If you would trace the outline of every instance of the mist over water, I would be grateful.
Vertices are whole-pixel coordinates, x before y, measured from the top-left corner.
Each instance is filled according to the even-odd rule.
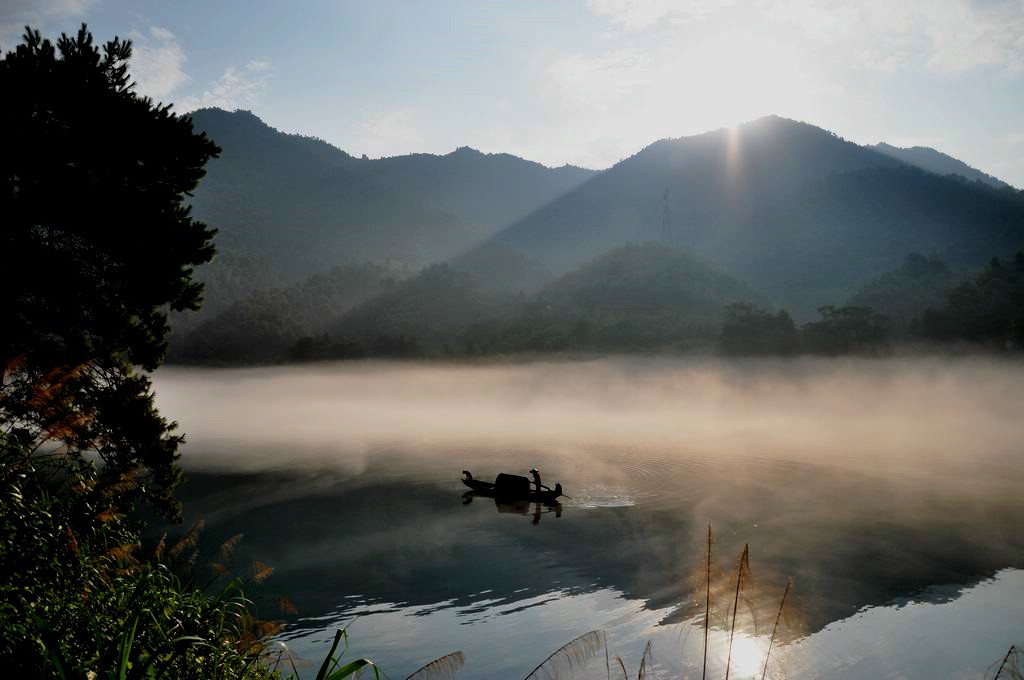
[[[193,450],[201,446],[203,455],[187,455],[187,466],[241,465],[248,468],[331,464],[331,451],[371,451],[376,447],[410,446],[420,451],[441,446],[535,448],[573,457],[587,454],[594,448],[654,448],[694,455],[779,457],[854,465],[884,460],[898,467],[926,456],[931,465],[996,459],[1020,446],[1024,429],[1019,403],[1024,366],[1011,362],[978,360],[812,360],[729,363],[651,359],[620,359],[513,365],[467,365],[392,363],[330,364],[299,367],[219,370],[163,369],[156,379],[160,409],[181,423]],[[283,445],[292,449],[286,459],[260,450]]]
[[[650,638],[666,671],[683,672],[695,653],[693,578],[702,566],[702,540],[710,523],[716,532],[716,560],[726,572],[747,542],[759,601],[771,610],[788,576],[797,580],[779,657],[794,677],[874,678],[887,667],[916,677],[977,677],[1024,630],[1024,605],[1013,595],[1024,560],[1021,392],[1024,365],[992,359],[931,359],[740,361],[615,358],[514,364],[349,363],[234,370],[162,369],[155,379],[160,412],[178,421],[189,439],[182,459],[190,478],[183,491],[188,520],[207,519],[210,543],[244,531],[240,555],[276,566],[271,588],[294,599],[300,610],[284,639],[315,659],[336,624],[360,613],[357,652],[374,656],[394,678],[456,648],[467,652],[466,678],[520,677],[560,644],[590,629],[606,628],[614,653],[636,655]],[[485,497],[463,504],[462,469],[487,480],[500,471],[523,473],[534,464],[569,494],[560,509],[496,504]],[[750,658],[766,631],[750,627]],[[930,628],[914,631],[908,616]]]

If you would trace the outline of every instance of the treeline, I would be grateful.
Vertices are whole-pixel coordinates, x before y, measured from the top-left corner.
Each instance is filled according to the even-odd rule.
[[[282,337],[294,336],[299,324],[275,325],[295,312],[258,294],[249,298],[250,311],[237,304],[234,308],[243,318],[234,319],[230,310],[207,324],[205,337],[195,330],[176,356],[201,363],[235,361],[245,363],[273,360],[299,360],[395,357],[463,356],[575,350],[612,351],[644,351],[661,348],[685,351],[712,346],[719,332],[728,303],[738,300],[764,304],[763,298],[740,282],[683,251],[651,242],[622,246],[535,290],[508,287],[508,281],[527,281],[517,271],[529,272],[536,264],[509,256],[492,254],[483,260],[431,266],[326,322],[321,318],[321,330],[296,338],[288,348],[282,350]],[[245,330],[259,324],[282,329],[271,333]]]
[[[359,304],[381,294],[412,273],[399,263],[385,261],[360,263],[336,267],[327,272],[311,276],[299,285],[250,289],[229,304],[214,305],[216,313],[193,318],[183,314],[175,322],[169,357],[171,361],[205,364],[262,363],[280,360],[299,339],[323,332],[330,321]],[[234,270],[226,267],[219,271],[230,272]]]
[[[773,310],[769,302],[739,281],[679,249],[653,243],[623,245],[532,292],[510,289],[504,284],[532,264],[502,255],[489,257],[484,263],[439,264],[401,279],[402,269],[367,264],[338,268],[297,287],[255,292],[190,332],[171,350],[174,360],[205,364],[248,364],[339,359],[455,357],[552,352],[720,352],[727,355],[882,354],[897,344],[948,345],[955,342],[1004,351],[1020,348],[1021,256],[1005,263],[996,259],[973,276],[957,273],[936,257],[909,253],[900,267],[869,283],[844,303],[819,307],[817,318],[799,325],[787,310]]]
[[[1012,260],[1004,262],[996,258],[974,276],[939,291],[939,284],[958,279],[942,261],[917,254],[908,255],[902,267],[866,286],[853,300],[877,300],[883,308],[905,312],[888,316],[864,305],[826,306],[819,308],[820,319],[798,328],[786,311],[774,313],[748,304],[730,304],[720,338],[722,352],[733,355],[790,355],[805,353],[835,356],[846,354],[881,354],[897,343],[924,345],[956,345],[999,351],[1020,351],[1024,346],[1024,252],[1018,252]]]

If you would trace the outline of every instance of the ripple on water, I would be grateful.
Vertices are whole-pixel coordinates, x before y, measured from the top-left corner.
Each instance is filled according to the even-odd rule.
[[[701,485],[698,480],[705,479],[709,470],[707,462],[699,458],[678,456],[658,458],[628,459],[617,465],[622,474],[613,480],[591,481],[583,479],[570,490],[570,500],[566,502],[574,507],[589,508],[610,508],[660,504],[664,502],[680,503],[698,498]]]

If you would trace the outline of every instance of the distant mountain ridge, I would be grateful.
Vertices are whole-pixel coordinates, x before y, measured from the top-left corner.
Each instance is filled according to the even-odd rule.
[[[595,175],[594,171],[568,166],[554,169],[506,154],[485,154],[464,147],[444,156],[418,154],[371,160],[357,158],[320,140],[279,132],[248,111],[229,112],[218,109],[203,109],[191,113],[194,127],[207,133],[223,150],[220,158],[212,161],[193,201],[195,215],[220,229],[217,238],[219,248],[265,258],[290,283],[337,265],[351,262],[392,259],[420,266],[451,257]]]
[[[773,116],[689,137],[660,140],[600,173],[573,167],[550,168],[506,154],[486,154],[463,146],[446,155],[416,154],[377,159],[357,158],[319,139],[280,133],[249,112],[208,109],[193,113],[193,122],[224,148],[193,198],[194,213],[218,229],[216,261],[197,273],[208,282],[205,307],[199,315],[175,315],[174,327],[187,353],[229,363],[231,352],[217,336],[240,347],[248,333],[276,352],[300,334],[359,335],[360,341],[397,353],[412,351],[405,341],[414,334],[422,344],[501,342],[512,348],[553,346],[586,331],[596,347],[630,324],[665,330],[701,320],[702,334],[718,321],[713,307],[742,299],[789,310],[798,322],[812,319],[818,306],[840,303],[899,266],[910,252],[941,258],[955,274],[1024,247],[1024,192],[968,178],[961,172],[938,174],[878,148],[857,145],[817,126]],[[672,267],[699,274],[718,292],[702,297],[709,305],[688,307],[684,322],[665,297],[659,312],[646,318],[643,311],[657,287],[673,279]],[[578,309],[570,301],[617,294],[619,284],[629,287],[632,310]],[[527,300],[562,311],[552,317],[534,315],[519,335],[508,329]],[[369,277],[362,284],[347,275],[316,279],[326,285],[296,285],[314,275],[359,262]],[[587,263],[603,262],[612,269],[584,268],[589,288],[573,288],[570,273]],[[656,250],[621,250],[648,241],[693,254],[672,258]],[[866,291],[879,292],[900,278],[892,275]],[[647,273],[629,268],[657,269],[656,285],[644,283]],[[447,265],[420,278],[413,273],[442,261]],[[414,333],[416,318],[434,332]],[[494,323],[505,329],[496,341]]]
[[[888,156],[933,173],[941,175],[957,175],[972,181],[980,181],[998,189],[1010,187],[1006,182],[970,166],[962,161],[930,147],[917,146],[905,148],[896,147],[881,141],[870,148]]]
[[[994,253],[1011,252],[1024,244],[1024,197],[1011,189],[999,190],[925,172],[868,147],[860,146],[814,126],[770,115],[735,128],[657,142],[605,171],[495,236],[490,243],[517,249],[557,273],[564,272],[601,253],[630,241],[659,240],[686,247],[805,319],[819,306],[847,298],[866,282],[897,267],[908,252],[936,252],[954,267],[978,266]]]

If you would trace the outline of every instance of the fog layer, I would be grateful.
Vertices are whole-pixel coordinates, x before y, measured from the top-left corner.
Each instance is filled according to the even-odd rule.
[[[185,465],[248,468],[348,465],[373,450],[390,449],[427,454],[438,447],[538,450],[550,455],[626,454],[642,450],[692,458],[765,457],[855,466],[891,465],[927,473],[1006,462],[1024,439],[1020,405],[1024,365],[994,360],[810,360],[726,363],[705,360],[607,359],[589,361],[475,365],[395,363],[347,363],[249,369],[163,369],[155,379],[161,413],[179,422],[189,441],[184,457]]]

